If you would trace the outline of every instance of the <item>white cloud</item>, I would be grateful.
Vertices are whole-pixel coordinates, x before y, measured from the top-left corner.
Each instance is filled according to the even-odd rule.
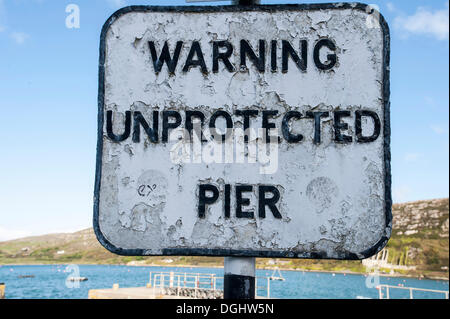
[[[4,241],[9,240],[20,238],[30,236],[31,234],[30,232],[22,230],[17,230],[5,228],[1,226],[0,227],[0,241]]]
[[[112,6],[118,8],[118,7],[122,7],[126,5],[126,1],[124,0],[107,0],[108,3]]]
[[[430,126],[433,131],[434,132],[439,135],[440,135],[444,134],[448,132],[448,129],[443,127],[439,125],[432,125]]]
[[[422,155],[423,154],[417,153],[409,153],[405,154],[404,160],[409,163],[417,161]]]
[[[396,11],[396,7],[395,6],[392,2],[388,2],[387,4],[387,8],[389,12],[394,12]]]
[[[21,32],[12,32],[10,36],[16,43],[20,45],[24,43],[29,37],[29,35],[25,33]]]
[[[396,203],[400,203],[408,201],[411,190],[410,188],[406,186],[401,186],[403,187],[398,187],[393,189],[393,202]]]
[[[405,32],[405,35],[412,34],[419,34],[432,36],[440,40],[449,40],[449,2],[447,1],[444,9],[432,11],[420,6],[416,11],[416,13],[410,16],[400,16],[395,18],[394,25],[398,30]]]

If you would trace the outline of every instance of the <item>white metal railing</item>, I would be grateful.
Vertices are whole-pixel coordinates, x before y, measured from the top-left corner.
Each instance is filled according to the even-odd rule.
[[[180,290],[188,288],[194,289],[194,298],[196,298],[199,291],[205,290],[214,291],[223,289],[223,277],[216,277],[216,274],[200,273],[174,272],[150,272],[149,281],[153,289],[157,288],[161,289],[168,288],[176,288],[178,297],[180,294]],[[255,293],[258,297],[258,291],[263,291],[261,295],[270,299],[270,277],[255,277]],[[258,286],[258,282],[267,283],[266,285]]]
[[[414,291],[430,292],[439,294],[443,294],[445,297],[445,299],[449,299],[449,291],[436,290],[410,287],[393,286],[387,285],[378,285],[377,288],[379,292],[379,299],[390,299],[390,289],[395,289],[408,290],[409,292],[409,297],[410,299],[414,299]],[[383,287],[384,288],[386,292],[384,295],[383,291]]]
[[[264,291],[265,297],[270,298],[270,277],[259,277],[255,277],[255,295],[258,296],[258,291]],[[260,286],[258,286],[258,278],[259,278],[259,282],[266,282],[266,285]],[[263,296],[262,294],[261,296]]]
[[[176,288],[178,297],[180,294],[180,290],[188,288],[194,289],[194,298],[198,297],[197,296],[197,292],[201,290],[206,290],[217,291],[217,281],[218,277],[214,274],[195,273],[179,272],[160,272],[154,273],[150,272],[150,283],[152,283],[153,289],[158,288],[162,289],[165,288]]]

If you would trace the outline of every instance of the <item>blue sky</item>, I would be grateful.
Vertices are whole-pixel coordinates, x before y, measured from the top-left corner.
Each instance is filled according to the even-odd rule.
[[[132,4],[171,5],[188,5],[183,1],[81,0],[0,0],[0,101],[1,119],[0,132],[2,146],[0,156],[0,240],[45,233],[72,231],[90,227],[92,223],[92,211],[96,148],[97,110],[97,77],[99,34],[104,21],[119,7]],[[370,1],[378,6],[390,25],[392,38],[391,57],[392,105],[391,109],[393,196],[395,202],[447,197],[449,193],[449,65],[448,0],[411,0],[407,1]],[[80,29],[66,29],[66,6],[73,3],[80,7]],[[299,3],[295,1],[263,1],[263,3]],[[225,1],[204,4],[229,4]]]

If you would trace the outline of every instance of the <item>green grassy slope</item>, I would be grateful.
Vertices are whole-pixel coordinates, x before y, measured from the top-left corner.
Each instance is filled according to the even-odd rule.
[[[396,274],[437,278],[448,278],[449,254],[449,240],[448,236],[449,214],[449,199],[438,199],[393,205],[393,212],[394,219],[393,228],[393,233],[387,247],[389,254],[389,262],[397,265],[416,266],[416,270],[395,270]],[[53,234],[0,242],[0,264],[37,264],[70,263],[121,264],[132,263],[137,264],[211,266],[223,266],[223,258],[207,257],[127,257],[114,255],[102,247],[96,239],[92,229],[89,229],[69,234]],[[277,266],[283,269],[296,269],[326,271],[341,271],[366,272],[365,268],[360,261],[352,261],[281,259],[277,260],[265,259],[257,259],[257,266],[261,268],[268,268]],[[388,273],[390,269],[381,269]],[[172,262],[168,263],[169,258]]]

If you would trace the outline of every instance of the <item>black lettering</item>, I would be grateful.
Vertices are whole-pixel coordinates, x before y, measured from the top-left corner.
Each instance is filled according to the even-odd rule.
[[[120,135],[117,135],[113,133],[113,128],[112,117],[113,113],[110,109],[108,112],[107,110],[107,120],[106,127],[107,135],[112,141],[117,142],[121,142],[125,140],[129,137],[131,129],[131,112],[126,110],[125,115],[125,124],[124,133]]]
[[[259,40],[259,56],[258,58],[249,43],[245,40],[241,40],[240,43],[240,64],[241,68],[247,68],[246,61],[247,54],[248,56],[258,70],[258,71],[262,73],[265,72],[265,41],[263,40]]]
[[[233,127],[233,122],[231,117],[229,113],[225,111],[216,111],[211,117],[210,119],[209,126],[211,134],[217,142],[220,136],[223,142],[224,141],[231,136],[231,130]],[[224,117],[226,121],[227,128],[226,133],[222,135],[217,133],[216,126],[216,121],[218,117]]]
[[[277,72],[277,42],[276,40],[272,40],[271,43],[271,71],[273,72]]]
[[[251,185],[239,185],[237,186],[236,187],[236,217],[239,218],[254,218],[254,212],[252,211],[243,211],[242,208],[244,206],[249,206],[251,201],[247,198],[243,198],[241,193],[248,192],[252,192],[253,188]]]
[[[301,113],[297,111],[288,111],[283,118],[282,123],[282,130],[283,136],[286,140],[287,142],[292,143],[297,143],[303,140],[303,135],[299,134],[295,135],[290,132],[289,123],[290,119],[301,119],[302,117]]]
[[[149,41],[149,45],[152,58],[155,71],[155,73],[159,73],[161,70],[164,63],[166,63],[170,74],[174,74],[182,47],[183,43],[182,41],[177,41],[176,48],[174,54],[173,59],[171,58],[167,40],[165,43],[162,50],[160,57],[158,58],[156,51],[155,46],[153,41]]]
[[[190,136],[192,136],[193,125],[192,118],[195,117],[200,119],[201,121],[201,128],[200,132],[195,132],[201,135],[204,123],[205,116],[204,115],[201,111],[192,111],[188,110],[187,112],[186,110],[186,118],[185,127],[188,132],[189,132]],[[201,142],[202,140],[202,136],[198,136],[198,138]]]
[[[233,52],[233,48],[231,44],[227,41],[214,41],[213,44],[213,72],[216,73],[219,71],[219,60],[222,60],[224,64],[229,72],[234,72],[235,70],[234,66],[230,63],[229,59]],[[227,48],[225,52],[219,52],[219,47],[223,47]]]
[[[243,116],[244,122],[243,121],[244,138],[244,142],[247,143],[249,138],[247,130],[250,128],[250,117],[252,117],[257,116],[259,112],[256,110],[236,110],[235,113],[235,115],[239,116]]]
[[[265,129],[266,135],[265,134],[266,141],[264,142],[269,143],[270,143],[270,139],[269,130],[272,129],[276,128],[276,127],[275,123],[271,123],[268,118],[272,116],[274,116],[278,114],[278,111],[276,110],[271,110],[267,111],[263,111],[262,122],[262,128]]]
[[[288,72],[288,61],[290,55],[293,60],[301,71],[306,71],[307,67],[307,40],[300,40],[301,54],[301,59],[290,43],[286,40],[282,40],[282,72],[284,73]]]
[[[350,111],[335,111],[334,114],[334,125],[335,137],[335,141],[341,143],[351,143],[352,141],[352,137],[347,135],[343,135],[340,130],[347,130],[348,128],[348,123],[341,122],[341,118],[350,116]]]
[[[174,129],[180,126],[182,119],[180,114],[176,111],[163,111],[162,136],[162,142],[164,143],[168,142],[168,133],[169,129]],[[170,123],[169,123],[169,118],[174,118],[176,122]]]
[[[134,111],[133,116],[134,123],[133,124],[133,134],[132,138],[134,143],[140,143],[140,127],[142,126],[147,135],[152,143],[158,143],[158,133],[159,115],[159,111],[153,111],[153,128],[151,128],[143,116],[140,111]]]
[[[193,41],[192,45],[187,58],[185,65],[183,69],[183,72],[187,72],[192,67],[200,66],[201,70],[202,73],[207,74],[208,72],[204,59],[204,58],[199,41]],[[195,60],[193,59],[195,54],[198,58]]]
[[[306,113],[307,117],[315,119],[314,120],[314,144],[320,144],[321,142],[321,118],[323,117],[327,117],[329,116],[329,112],[310,112],[310,111]]]
[[[379,136],[380,135],[381,123],[377,113],[370,111],[366,110],[362,110],[360,111],[356,111],[355,122],[355,127],[357,142],[360,143],[367,143],[375,141]],[[374,131],[372,135],[370,136],[363,136],[362,133],[362,126],[361,119],[363,116],[372,118],[374,125]]]
[[[329,50],[334,51],[336,50],[336,47],[334,43],[329,39],[321,39],[316,43],[313,54],[315,64],[318,69],[326,71],[331,69],[335,66],[337,62],[337,58],[336,54],[328,54],[327,57],[328,63],[326,64],[322,63],[320,59],[320,51],[323,47],[327,47]]]
[[[282,217],[276,205],[280,198],[280,193],[278,189],[274,186],[268,186],[262,185],[260,186],[259,187],[259,193],[258,197],[259,197],[258,203],[259,201],[259,206],[258,210],[260,219],[261,218],[265,218],[266,216],[265,209],[267,205],[270,209],[275,218],[279,219],[283,218]],[[269,192],[273,195],[271,198],[267,198],[266,199],[265,194]]]
[[[225,197],[224,204],[225,218],[230,218],[230,207],[231,189],[231,185],[227,184],[225,184]]]
[[[198,213],[198,217],[201,218],[205,218],[206,206],[215,203],[219,197],[219,191],[217,187],[213,185],[209,184],[203,184],[199,185],[199,196]],[[208,197],[206,194],[207,191],[212,192],[212,196]]]

